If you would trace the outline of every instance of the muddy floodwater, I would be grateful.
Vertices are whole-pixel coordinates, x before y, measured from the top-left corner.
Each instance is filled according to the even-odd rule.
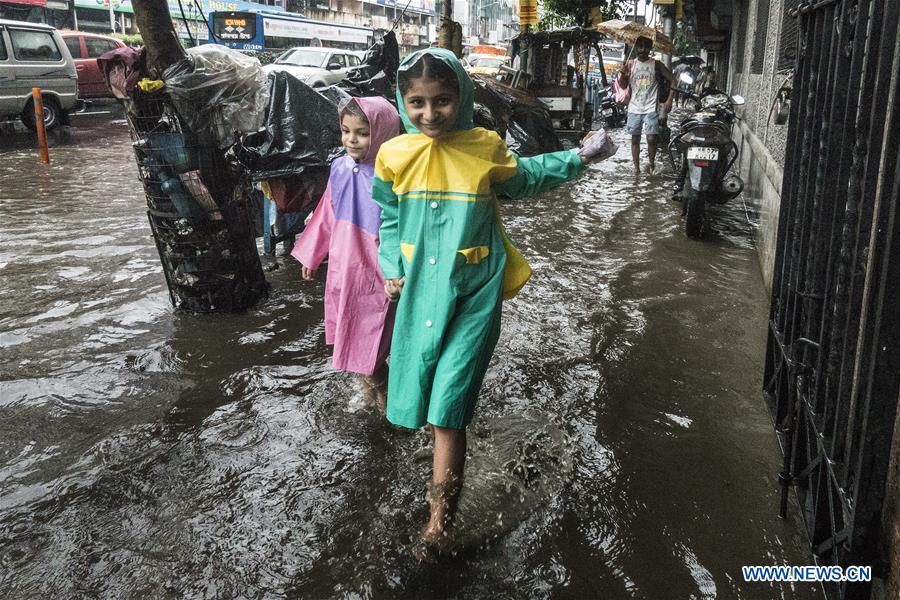
[[[410,541],[426,517],[425,482],[431,469],[427,435],[395,428],[361,404],[353,380],[330,369],[322,322],[323,283],[303,283],[291,259],[264,258],[273,291],[269,300],[241,315],[194,315],[173,312],[149,228],[125,122],[109,115],[79,118],[69,131],[53,136],[52,165],[40,168],[29,134],[0,136],[0,598],[378,598],[599,599],[818,598],[814,586],[743,582],[741,565],[810,564],[811,556],[796,518],[777,519],[780,454],[760,392],[768,304],[744,207],[740,202],[716,209],[706,241],[686,239],[679,207],[668,199],[668,174],[634,180],[623,132],[619,155],[572,184],[505,208],[507,228],[536,271],[518,299],[505,304],[503,329],[470,430],[469,460],[455,557],[436,565],[418,564],[409,553]]]

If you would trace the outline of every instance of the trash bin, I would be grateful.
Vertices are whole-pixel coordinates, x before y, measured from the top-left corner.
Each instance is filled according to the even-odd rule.
[[[137,91],[128,117],[138,171],[147,199],[147,214],[163,268],[173,307],[198,312],[228,312],[246,309],[267,296],[269,288],[264,276],[255,240],[256,228],[251,211],[256,211],[252,184],[247,173],[226,161],[225,153],[213,143],[204,143],[190,129],[179,115],[164,89],[150,94]]]

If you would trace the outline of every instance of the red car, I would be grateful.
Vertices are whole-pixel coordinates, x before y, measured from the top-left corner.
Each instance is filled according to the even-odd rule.
[[[126,45],[122,41],[108,36],[78,31],[61,31],[60,33],[68,48],[75,62],[78,80],[78,97],[83,98],[97,98],[112,97],[100,72],[96,59],[106,52]]]

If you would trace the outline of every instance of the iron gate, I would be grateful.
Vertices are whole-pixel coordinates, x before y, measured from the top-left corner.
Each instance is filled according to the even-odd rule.
[[[900,220],[898,213],[900,118],[898,13],[898,0],[801,0],[794,16],[800,20],[799,51],[795,71],[779,221],[764,388],[784,452],[781,513],[786,514],[789,486],[795,487],[812,548],[821,565],[871,565],[875,576],[884,576],[885,565],[878,564],[877,548],[900,384]],[[836,583],[825,585],[828,597],[844,599],[870,598],[871,584]]]

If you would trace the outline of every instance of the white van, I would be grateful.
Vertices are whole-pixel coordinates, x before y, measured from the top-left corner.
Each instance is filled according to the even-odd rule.
[[[31,96],[33,87],[41,87],[43,100],[45,125],[50,129],[66,121],[70,112],[80,109],[84,103],[77,98],[77,71],[69,50],[56,29],[48,25],[0,19],[0,119],[20,118],[27,127],[34,129],[35,117]]]

